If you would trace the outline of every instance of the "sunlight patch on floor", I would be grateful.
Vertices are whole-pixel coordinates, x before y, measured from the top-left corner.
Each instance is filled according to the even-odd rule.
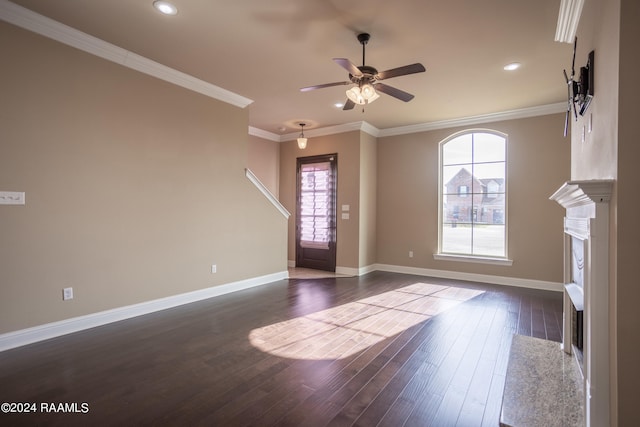
[[[405,287],[339,306],[252,330],[249,335],[251,344],[262,351],[281,357],[310,360],[341,359],[361,351],[383,340],[398,334],[424,321],[483,293],[479,290],[422,283],[416,283]]]

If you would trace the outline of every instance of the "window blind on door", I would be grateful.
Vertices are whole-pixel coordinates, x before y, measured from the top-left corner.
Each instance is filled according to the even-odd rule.
[[[303,247],[328,249],[332,239],[331,232],[331,216],[333,200],[332,201],[333,186],[330,162],[301,164],[300,177],[300,216],[299,220],[300,226],[300,245]]]

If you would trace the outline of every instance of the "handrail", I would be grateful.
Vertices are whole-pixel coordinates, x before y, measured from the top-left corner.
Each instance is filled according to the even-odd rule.
[[[283,215],[287,220],[290,216],[290,214],[287,210],[279,201],[266,187],[249,168],[245,168],[245,174],[248,179],[255,185],[257,189],[261,191],[265,196]]]

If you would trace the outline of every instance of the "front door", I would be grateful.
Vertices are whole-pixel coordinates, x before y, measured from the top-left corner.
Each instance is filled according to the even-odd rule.
[[[336,263],[336,200],[337,178],[337,154],[326,155],[297,158],[297,181],[296,266],[329,271],[335,271]]]

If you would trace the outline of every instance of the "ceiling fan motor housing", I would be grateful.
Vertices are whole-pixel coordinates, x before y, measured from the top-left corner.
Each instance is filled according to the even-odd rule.
[[[350,72],[349,77],[353,83],[357,83],[361,81],[372,82],[375,78],[378,72],[374,67],[364,65],[356,67],[361,71],[363,75],[358,77],[359,76],[353,76]]]
[[[370,34],[366,33],[359,33],[357,37],[358,41],[363,45],[367,44],[367,43],[370,39]]]

